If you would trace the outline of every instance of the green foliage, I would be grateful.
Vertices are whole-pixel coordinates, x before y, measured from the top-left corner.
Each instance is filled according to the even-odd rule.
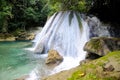
[[[43,9],[43,8],[46,4],[46,0],[11,0],[13,1],[5,0],[0,0],[0,22],[1,20],[0,25],[0,32],[10,32],[14,31],[19,28],[20,29],[26,30],[27,29],[31,27],[38,26],[43,26],[46,21],[49,10],[49,8],[47,8],[47,7]]]
[[[40,1],[42,0],[18,0],[14,5],[13,9],[13,13],[15,16],[13,20],[12,19],[12,23],[17,23],[17,25],[14,25],[17,27],[25,29],[25,30],[29,28],[30,27],[39,26],[43,26],[47,18],[47,17],[49,10],[47,9],[42,10],[42,9],[46,3],[45,4],[45,0]],[[11,27],[13,26],[12,24]]]
[[[29,7],[24,10],[25,14],[24,16],[26,20],[28,20],[33,19],[36,23],[39,19],[39,14],[37,14],[35,10],[31,7]]]
[[[9,32],[16,31],[16,29],[21,29],[25,30],[31,27],[38,26],[43,26],[46,21],[48,15],[50,15],[56,12],[56,11],[60,11],[63,10],[61,11],[68,10],[75,11],[86,12],[88,10],[87,5],[86,7],[88,1],[91,2],[90,1],[92,0],[87,0],[87,1],[83,0],[0,0],[0,22],[1,20],[0,25],[0,33],[3,32]],[[71,24],[72,19],[73,15],[72,12],[69,16],[69,23]],[[80,20],[79,15],[76,14],[79,24],[80,25],[81,25],[81,21]]]
[[[68,10],[72,10],[76,11],[85,12],[88,10],[87,7],[87,2],[84,0],[48,0],[48,2],[50,5],[51,10],[54,11],[58,11],[62,10],[63,11]]]
[[[0,31],[3,32],[7,32],[8,20],[13,17],[12,12],[11,14],[12,9],[12,5],[10,4],[7,3],[9,2],[1,0],[0,3],[1,4],[0,7]]]

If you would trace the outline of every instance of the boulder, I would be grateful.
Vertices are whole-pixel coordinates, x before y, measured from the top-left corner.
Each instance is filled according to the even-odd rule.
[[[63,57],[55,50],[49,50],[47,60],[46,58],[46,63],[47,65],[52,64],[58,64],[63,61]]]
[[[107,54],[112,51],[120,50],[120,38],[116,38],[110,37],[112,38],[102,37],[95,37],[97,38],[93,38],[86,43],[84,47],[84,50],[88,52],[88,54],[91,53],[96,54],[100,56],[103,56]]]

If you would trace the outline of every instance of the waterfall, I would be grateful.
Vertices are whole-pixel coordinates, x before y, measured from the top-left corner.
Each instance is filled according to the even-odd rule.
[[[59,52],[59,54],[63,56],[64,59],[62,63],[53,70],[52,73],[55,73],[60,71],[63,70],[69,69],[78,65],[81,60],[85,59],[86,52],[84,50],[83,52],[83,47],[86,42],[88,41],[89,37],[89,28],[86,21],[81,17],[80,13],[72,11],[64,11],[62,12],[56,13],[49,19],[44,27],[40,33],[36,36],[35,41],[34,39],[35,44],[33,48],[34,52],[37,53],[46,53],[51,49],[53,49]]]
[[[100,21],[97,17],[93,16],[94,17],[88,17],[87,20],[88,25],[90,29],[90,38],[95,37],[102,37],[102,36],[106,37],[110,37],[110,32],[109,31],[110,25],[109,24],[105,24]]]
[[[89,30],[87,24],[80,16],[81,15],[76,12],[73,12],[73,16],[70,23],[69,19],[70,20],[71,11],[67,11],[63,12],[55,13],[47,22],[42,31],[38,34],[33,42],[35,42],[35,47],[34,45],[33,50],[37,53],[43,53],[44,50],[44,53],[48,53],[46,52],[51,49],[57,50],[62,56],[80,56],[78,55],[82,52],[80,52],[81,46],[83,47],[84,43],[88,40],[89,36]],[[81,20],[82,26],[82,30],[80,30],[78,19],[77,17],[79,17]],[[78,15],[75,14],[77,13]]]
[[[83,48],[85,44],[91,37],[108,36],[109,38],[110,34],[109,34],[108,27],[106,25],[104,25],[100,22],[100,20],[97,18],[96,17],[86,17],[86,16],[82,15],[79,13],[74,11],[62,11],[54,14],[54,15],[49,18],[49,20],[46,23],[41,32],[37,34],[35,39],[33,41],[35,44],[33,48],[31,48],[29,50],[34,51],[35,53],[47,54],[47,53],[50,49],[53,49],[56,50],[57,52],[59,52],[60,55],[63,56],[64,59],[63,62],[57,66],[53,69],[52,72],[49,73],[49,74],[53,74],[62,71],[62,70],[68,70],[68,69],[78,66],[81,60],[84,60],[85,59],[86,52],[85,51],[83,51]],[[26,80],[38,80],[38,78],[40,78],[41,77],[36,75]],[[35,71],[37,71],[37,69],[36,69],[30,73],[31,76],[34,74],[35,75],[36,74]],[[34,78],[37,76],[37,79]],[[45,55],[44,58],[47,58],[45,57],[46,55]],[[41,71],[40,73],[42,73]],[[39,69],[38,70],[39,71]]]

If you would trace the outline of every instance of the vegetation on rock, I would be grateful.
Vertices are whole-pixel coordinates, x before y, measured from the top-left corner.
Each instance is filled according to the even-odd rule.
[[[103,57],[100,58],[89,62],[84,64],[80,65],[78,70],[77,71],[73,73],[72,77],[67,80],[119,80],[120,78],[120,68],[118,68],[120,65],[120,57],[117,56],[120,56],[120,51],[114,51],[116,52],[112,52]]]
[[[89,41],[88,41],[84,47],[84,50],[88,52],[88,53],[92,53],[96,54],[100,56],[103,56],[112,51],[119,50],[120,50],[120,46],[119,48],[120,44],[119,45],[120,41],[120,38],[114,38],[110,37],[112,38],[102,37],[95,37],[97,38],[93,38]]]

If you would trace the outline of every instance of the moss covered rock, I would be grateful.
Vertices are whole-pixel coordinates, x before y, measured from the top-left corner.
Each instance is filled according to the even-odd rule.
[[[86,51],[89,53],[93,53],[99,55],[99,56],[103,56],[112,51],[119,50],[120,50],[120,38],[114,38],[110,37],[112,38],[102,37],[97,37],[99,38],[95,37],[97,38],[93,38],[85,44],[84,49]]]
[[[112,52],[103,57],[100,58],[84,64],[80,66],[79,65],[79,69],[73,73],[73,75],[67,80],[120,80],[120,66],[119,68],[120,64],[120,56],[119,58],[120,54],[120,51],[114,51],[116,52]]]

